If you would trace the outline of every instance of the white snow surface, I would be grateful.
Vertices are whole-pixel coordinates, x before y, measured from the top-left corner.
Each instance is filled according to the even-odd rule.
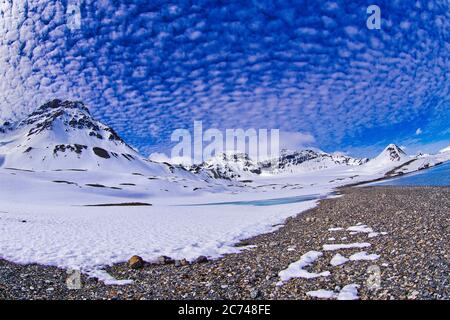
[[[140,255],[144,260],[153,261],[159,256],[164,255],[177,259],[185,258],[194,259],[200,255],[216,258],[226,253],[239,252],[233,245],[242,239],[275,230],[273,226],[281,223],[287,218],[312,207],[317,203],[313,200],[301,203],[262,207],[222,205],[214,206],[190,206],[185,204],[235,199],[231,194],[214,194],[201,199],[181,193],[184,188],[175,182],[159,181],[162,188],[172,186],[178,197],[164,198],[161,193],[150,190],[133,186],[121,190],[87,187],[81,181],[85,179],[96,179],[81,172],[69,172],[64,176],[67,181],[76,181],[78,186],[54,183],[43,178],[54,173],[39,174],[30,172],[6,172],[2,170],[0,174],[0,257],[18,263],[37,263],[81,270],[92,276],[108,281],[108,276],[101,271],[104,266],[125,261],[135,254]],[[154,206],[97,207],[85,207],[84,204],[96,204],[123,203],[129,201],[150,202]],[[101,182],[108,185],[117,185],[117,181],[128,182],[131,176],[119,176],[116,182],[97,175]],[[133,181],[137,184],[154,182],[139,176],[133,176]],[[48,199],[52,199],[51,206]]]
[[[369,227],[366,225],[355,225],[357,226],[352,226],[348,228],[347,227],[347,231],[349,231],[357,233],[373,233],[373,229]]]
[[[333,291],[321,289],[313,291],[306,292],[308,293],[305,293],[309,296],[321,299],[329,299],[334,298],[336,297],[336,293]]]
[[[358,291],[359,285],[355,284],[350,284],[348,285],[347,285],[342,288],[337,296],[337,300],[355,300],[359,299],[358,295]]]
[[[326,271],[319,273],[313,273],[303,269],[313,264],[317,259],[323,255],[323,252],[314,251],[310,251],[305,254],[301,256],[299,260],[289,265],[288,268],[279,272],[279,276],[282,282],[285,282],[293,278],[303,278],[310,279],[320,277],[325,277],[330,275],[330,271]]]
[[[331,265],[334,266],[338,266],[343,264],[350,260],[349,259],[345,257],[338,253],[335,255],[334,255],[330,262]]]
[[[317,298],[322,299],[326,299],[349,300],[357,300],[359,299],[358,295],[358,291],[359,285],[355,284],[350,284],[345,286],[338,292],[327,290],[321,289],[307,292],[307,295]]]
[[[344,249],[361,248],[369,247],[372,245],[369,243],[348,243],[346,244],[327,244],[323,245],[323,250],[326,251],[332,251]]]
[[[332,231],[330,232],[345,230],[341,227],[332,227],[334,228],[329,228],[328,231]]]
[[[351,261],[355,261],[366,260],[370,261],[377,260],[380,256],[381,255],[373,254],[369,254],[365,251],[361,251],[350,256],[349,259]]]

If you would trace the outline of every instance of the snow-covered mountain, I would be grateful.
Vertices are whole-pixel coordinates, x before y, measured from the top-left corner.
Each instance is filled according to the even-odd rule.
[[[330,154],[317,150],[308,149],[306,150],[296,151],[282,150],[279,157],[269,160],[258,162],[251,159],[247,154],[237,153],[222,153],[208,160],[201,164],[192,166],[186,169],[192,172],[197,173],[205,173],[214,178],[231,179],[250,179],[260,175],[270,175],[287,174],[307,172],[342,166],[357,166],[366,163],[369,159],[359,159],[346,156],[340,153]]]
[[[93,119],[88,109],[83,103],[57,100],[53,100],[43,105],[15,126],[9,123],[3,125],[3,129],[0,135],[0,154],[3,159],[1,166],[10,168],[34,170],[83,169],[99,169],[121,171],[153,171],[161,173],[168,172],[162,164],[152,163],[146,160],[122,140],[113,129],[102,123]]]
[[[378,156],[371,160],[370,161],[370,165],[377,166],[384,166],[388,164],[395,163],[400,163],[406,159],[408,158],[408,157],[404,151],[398,146],[394,144],[389,144]]]
[[[309,171],[313,171],[331,168],[338,166],[354,166],[361,165],[367,162],[369,159],[363,159],[353,158],[340,153],[329,154],[319,150],[307,149],[306,150],[296,151],[282,150],[279,158],[259,163],[264,171],[272,173],[295,173]]]
[[[194,165],[188,168],[188,170],[197,174],[202,173],[206,174],[216,179],[236,179],[248,177],[261,174],[261,169],[258,163],[254,162],[247,154],[239,153],[221,153],[199,165]]]
[[[408,155],[398,146],[394,144],[390,144],[376,157],[369,161],[361,167],[362,171],[382,174],[385,176],[395,176],[404,174],[429,168],[450,160],[450,153],[443,152],[433,155],[428,154]]]
[[[276,176],[293,176],[317,172],[328,169],[338,172],[343,172],[348,169],[354,171],[360,171],[365,174],[372,174],[393,176],[423,169],[428,168],[448,160],[449,156],[445,156],[446,152],[435,155],[421,155],[409,156],[398,146],[394,144],[389,144],[379,155],[372,159],[362,158],[353,158],[340,153],[328,153],[315,149],[308,149],[297,151],[282,150],[279,157],[273,159],[260,162],[253,161],[248,155],[239,153],[235,154],[229,153],[225,154],[221,154],[201,164],[186,167],[186,169],[196,174],[200,173],[215,179],[241,180],[251,180],[259,177]]]

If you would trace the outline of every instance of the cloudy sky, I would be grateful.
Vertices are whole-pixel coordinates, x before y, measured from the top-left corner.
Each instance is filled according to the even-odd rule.
[[[406,146],[408,151],[434,151],[449,144],[450,138],[450,11],[448,0],[423,1],[403,0],[335,1],[297,0],[186,1],[34,0],[0,0],[0,119],[19,119],[44,102],[53,98],[81,100],[87,104],[94,116],[116,129],[124,139],[145,153],[168,150],[172,131],[178,128],[191,128],[194,120],[202,120],[204,128],[278,128],[283,131],[290,147],[310,145],[329,151],[342,151],[357,155],[372,155],[390,141]],[[376,3],[381,9],[381,30],[370,30],[366,27],[367,7]]]

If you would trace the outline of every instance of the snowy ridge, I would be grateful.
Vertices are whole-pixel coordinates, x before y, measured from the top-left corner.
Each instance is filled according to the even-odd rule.
[[[276,175],[285,175],[322,170],[331,168],[353,166],[358,166],[366,163],[368,159],[360,159],[349,157],[340,153],[329,154],[319,150],[305,149],[307,150],[296,151],[282,150],[280,156],[274,159],[257,162],[251,159],[247,154],[239,153],[222,153],[198,165],[194,165],[186,168],[190,171],[196,173],[203,172],[216,179],[241,179],[246,178],[251,179],[259,176]]]
[[[268,171],[274,174],[286,174],[310,171],[314,171],[343,166],[358,166],[366,163],[369,159],[360,159],[349,157],[341,153],[336,153],[330,154],[319,150],[305,149],[307,150],[296,151],[282,150],[279,158],[270,161],[262,162],[261,165],[265,171]]]

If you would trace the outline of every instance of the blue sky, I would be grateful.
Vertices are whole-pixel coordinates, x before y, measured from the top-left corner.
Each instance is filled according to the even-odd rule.
[[[310,145],[329,151],[343,151],[355,155],[371,156],[389,143],[394,142],[407,147],[407,151],[435,151],[450,144],[450,61],[450,9],[448,0],[424,1],[262,1],[112,1],[106,0],[22,1],[0,3],[0,119],[19,119],[44,102],[53,98],[84,100],[95,116],[115,129],[131,144],[146,154],[156,151],[167,151],[170,146],[170,134],[176,128],[191,128],[194,120],[202,120],[205,128],[279,128],[294,146]],[[366,27],[367,7],[376,3],[381,9],[381,30],[370,30]],[[69,5],[79,5],[81,16],[80,29],[69,28],[67,9]]]

